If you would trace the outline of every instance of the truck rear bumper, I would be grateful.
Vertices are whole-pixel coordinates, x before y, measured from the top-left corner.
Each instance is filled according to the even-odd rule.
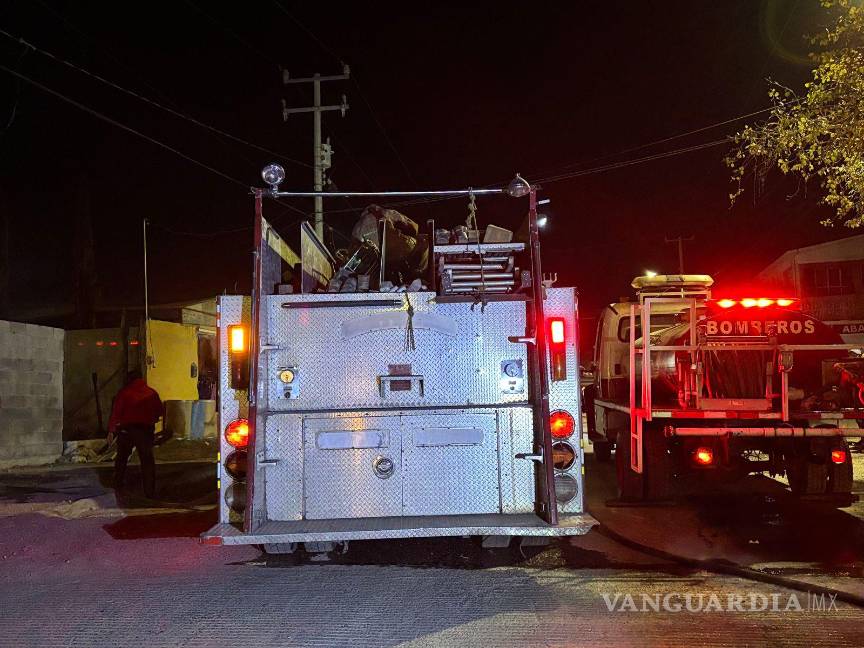
[[[251,533],[245,533],[232,524],[218,524],[200,536],[202,543],[215,545],[270,544],[298,542],[320,542],[353,540],[500,535],[523,536],[560,536],[583,535],[598,523],[593,517],[587,514],[559,515],[559,525],[550,525],[534,514],[477,514],[465,515],[367,518],[357,519],[278,521],[267,521]]]

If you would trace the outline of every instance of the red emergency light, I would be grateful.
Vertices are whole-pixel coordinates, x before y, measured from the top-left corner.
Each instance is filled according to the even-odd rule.
[[[722,309],[727,310],[736,307],[740,307],[745,309],[777,307],[782,308],[800,308],[800,303],[798,299],[782,297],[781,298],[761,297],[747,297],[738,299],[726,298],[711,301],[710,304]]]
[[[564,318],[554,317],[548,319],[549,333],[549,341],[551,372],[551,381],[561,381],[566,380],[567,376],[566,355],[566,337],[565,322]]]

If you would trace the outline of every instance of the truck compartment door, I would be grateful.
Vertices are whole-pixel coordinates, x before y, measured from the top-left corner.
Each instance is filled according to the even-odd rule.
[[[500,512],[501,504],[498,448],[498,418],[495,412],[472,414],[456,413],[402,416],[402,459],[403,515],[450,515]]]
[[[401,444],[398,416],[341,417],[303,418],[303,463],[304,517],[308,519],[334,519],[397,516],[402,513],[402,487]]]

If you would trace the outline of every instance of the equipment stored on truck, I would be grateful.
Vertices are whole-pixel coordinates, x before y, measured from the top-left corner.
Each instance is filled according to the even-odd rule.
[[[864,418],[864,361],[828,326],[801,311],[797,298],[751,294],[711,298],[712,278],[706,275],[662,275],[637,277],[632,284],[637,293],[636,300],[609,305],[600,315],[595,345],[594,382],[585,391],[588,433],[599,461],[609,460],[614,446],[620,499],[625,500],[664,500],[692,483],[710,486],[757,472],[786,478],[793,493],[807,499],[843,506],[853,503],[851,450],[845,438],[863,436],[858,423]]]
[[[576,298],[575,289],[550,287],[541,272],[536,189],[519,176],[505,189],[326,194],[374,197],[466,197],[469,223],[452,234],[429,221],[425,230],[403,215],[386,208],[367,208],[349,249],[333,256],[307,225],[302,228],[299,260],[263,215],[264,201],[317,195],[307,192],[254,189],[255,215],[253,295],[219,298],[221,459],[219,523],[203,535],[205,543],[260,544],[273,553],[293,552],[301,542],[308,551],[328,551],[355,539],[480,535],[492,546],[513,538],[585,534],[595,522],[584,510]],[[483,232],[477,225],[477,198],[527,197],[528,237],[515,242],[502,227]]]

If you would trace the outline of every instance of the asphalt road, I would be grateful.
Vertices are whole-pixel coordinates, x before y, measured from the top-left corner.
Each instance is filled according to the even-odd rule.
[[[543,549],[486,551],[469,539],[352,543],[348,553],[328,562],[317,562],[305,555],[269,558],[250,547],[214,547],[197,544],[196,535],[214,522],[212,463],[159,465],[161,503],[139,502],[137,507],[119,510],[106,486],[110,471],[85,468],[0,474],[0,646],[386,646],[743,645],[864,645],[864,609],[770,584],[685,567],[624,546],[597,532]],[[590,505],[603,523],[666,549],[735,561],[769,570],[804,564],[819,577],[848,579],[851,586],[861,578],[860,519],[843,511],[815,517],[778,498],[768,501],[766,515],[747,508],[690,501],[660,510],[606,508],[604,494],[610,488],[608,468],[589,464]]]

